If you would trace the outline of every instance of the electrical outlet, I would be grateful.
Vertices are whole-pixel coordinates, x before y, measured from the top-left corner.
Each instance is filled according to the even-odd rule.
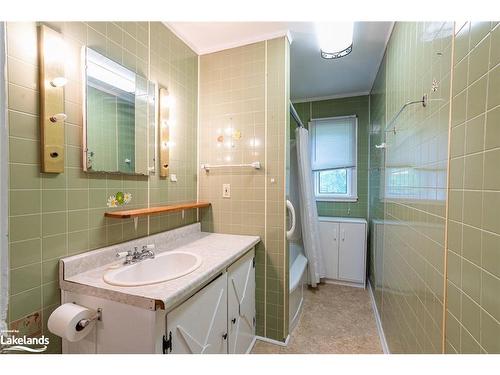
[[[222,194],[223,198],[230,198],[231,195],[230,190],[230,184],[223,184],[223,189]]]

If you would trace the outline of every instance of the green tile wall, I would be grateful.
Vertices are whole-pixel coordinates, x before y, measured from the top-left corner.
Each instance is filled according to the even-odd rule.
[[[305,127],[307,127],[311,118],[319,118],[352,115],[358,115],[358,153],[357,157],[358,163],[357,176],[358,202],[337,202],[317,201],[318,215],[323,216],[348,217],[356,217],[367,218],[368,212],[368,162],[369,116],[369,96],[358,96],[343,98],[317,101],[294,103],[295,108]],[[291,139],[295,139],[295,131],[296,125],[293,120],[291,123],[290,135]]]
[[[287,38],[283,37],[267,41],[267,118],[266,141],[266,239],[266,336],[278,340],[285,340],[288,334],[288,307],[289,282],[288,277],[289,265],[285,234],[286,170],[287,152],[286,154],[287,129],[289,129],[289,50],[290,46]]]
[[[500,61],[500,28],[497,22],[468,22],[462,23],[396,23],[370,96],[371,117],[370,136],[370,279],[390,351],[396,353],[500,353],[500,300],[497,295],[500,284],[500,229],[498,218],[500,199],[498,172],[499,155]],[[384,141],[384,130],[388,121],[405,101],[417,99],[426,92],[430,100],[428,108],[414,107],[407,109],[396,124],[398,132],[387,136],[388,149],[384,153],[374,147]],[[407,174],[409,178],[390,178],[398,174]],[[433,80],[438,89],[432,91]]]
[[[288,333],[288,262],[285,247],[285,219],[286,131],[289,126],[288,104],[289,96],[289,41],[284,37],[200,56],[200,161],[217,164],[261,162],[263,167],[259,170],[239,168],[213,169],[209,174],[199,173],[200,199],[208,199],[212,204],[211,209],[203,212],[202,224],[203,230],[226,233],[259,235],[262,240],[256,247],[256,302],[257,334],[283,341]],[[231,199],[222,199],[222,183],[231,183]],[[234,131],[241,132],[241,139],[233,137]]]
[[[399,22],[395,25],[371,94],[370,155],[370,276],[389,349],[393,353],[442,353],[443,308],[444,304],[444,273],[447,176],[451,64],[453,33],[453,22]],[[410,106],[404,111],[395,124],[397,133],[388,132],[386,137],[387,149],[382,151],[374,147],[383,141],[388,124],[404,103],[420,99],[425,92],[430,96],[426,109],[419,105]],[[438,86],[433,92],[433,80]]]
[[[162,23],[132,22],[61,22],[48,25],[61,32],[68,47],[66,62],[66,77],[70,80],[65,88],[65,111],[68,117],[65,126],[65,173],[49,174],[40,173],[37,43],[36,23],[7,23],[8,108],[10,153],[9,159],[10,175],[9,249],[10,253],[11,281],[9,319],[11,327],[29,327],[30,334],[47,334],[45,321],[60,302],[57,269],[58,260],[62,257],[166,230],[196,221],[196,212],[186,212],[185,219],[179,214],[160,215],[139,220],[137,232],[132,220],[104,219],[107,196],[120,190],[132,193],[134,198],[128,207],[133,208],[195,200],[197,196],[197,172],[196,149],[197,127],[197,66],[198,56],[176,37]],[[156,175],[149,177],[87,174],[82,171],[82,112],[80,50],[82,45],[86,45],[144,76],[167,88],[176,101],[172,111],[175,127],[170,134],[176,146],[171,149],[170,171],[177,174],[178,182],[173,183]],[[52,335],[49,351],[60,352],[60,340]]]
[[[446,353],[500,353],[500,219],[500,176],[499,171],[500,155],[500,28],[497,22],[469,22],[456,25],[452,102],[451,142],[450,159],[450,186],[448,228],[446,327]]]
[[[384,56],[372,88],[370,95],[370,102],[369,161],[369,215],[368,260],[367,265],[369,278],[376,303],[380,309],[382,302],[383,260],[384,218],[384,200],[383,195],[385,187],[385,152],[379,150],[375,146],[384,143],[384,132],[386,120],[386,95],[385,91],[386,87],[386,57]]]

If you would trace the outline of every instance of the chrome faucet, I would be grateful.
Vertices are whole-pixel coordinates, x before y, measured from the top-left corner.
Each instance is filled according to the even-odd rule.
[[[134,264],[141,261],[145,259],[154,259],[155,255],[154,250],[154,245],[142,245],[142,251],[138,251],[138,247],[134,247],[134,251],[118,252],[116,255],[117,258],[125,257],[124,265]]]
[[[138,258],[140,262],[140,260],[149,259],[154,259],[155,255],[154,250],[155,246],[152,244],[148,245],[143,245],[142,247],[142,251],[139,253]]]

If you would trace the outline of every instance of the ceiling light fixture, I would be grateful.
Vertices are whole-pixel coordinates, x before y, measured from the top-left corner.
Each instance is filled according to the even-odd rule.
[[[336,59],[347,56],[352,51],[353,39],[353,30],[354,22],[320,22],[315,24],[318,41],[322,58],[329,59]]]

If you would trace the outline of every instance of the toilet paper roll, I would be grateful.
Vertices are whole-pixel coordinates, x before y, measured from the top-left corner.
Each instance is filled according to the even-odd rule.
[[[92,319],[96,313],[89,309],[73,303],[65,303],[53,311],[48,320],[48,330],[54,334],[71,342],[75,342],[82,339],[91,331],[95,324],[95,320],[92,320],[85,328],[77,327],[78,323],[83,319]]]

